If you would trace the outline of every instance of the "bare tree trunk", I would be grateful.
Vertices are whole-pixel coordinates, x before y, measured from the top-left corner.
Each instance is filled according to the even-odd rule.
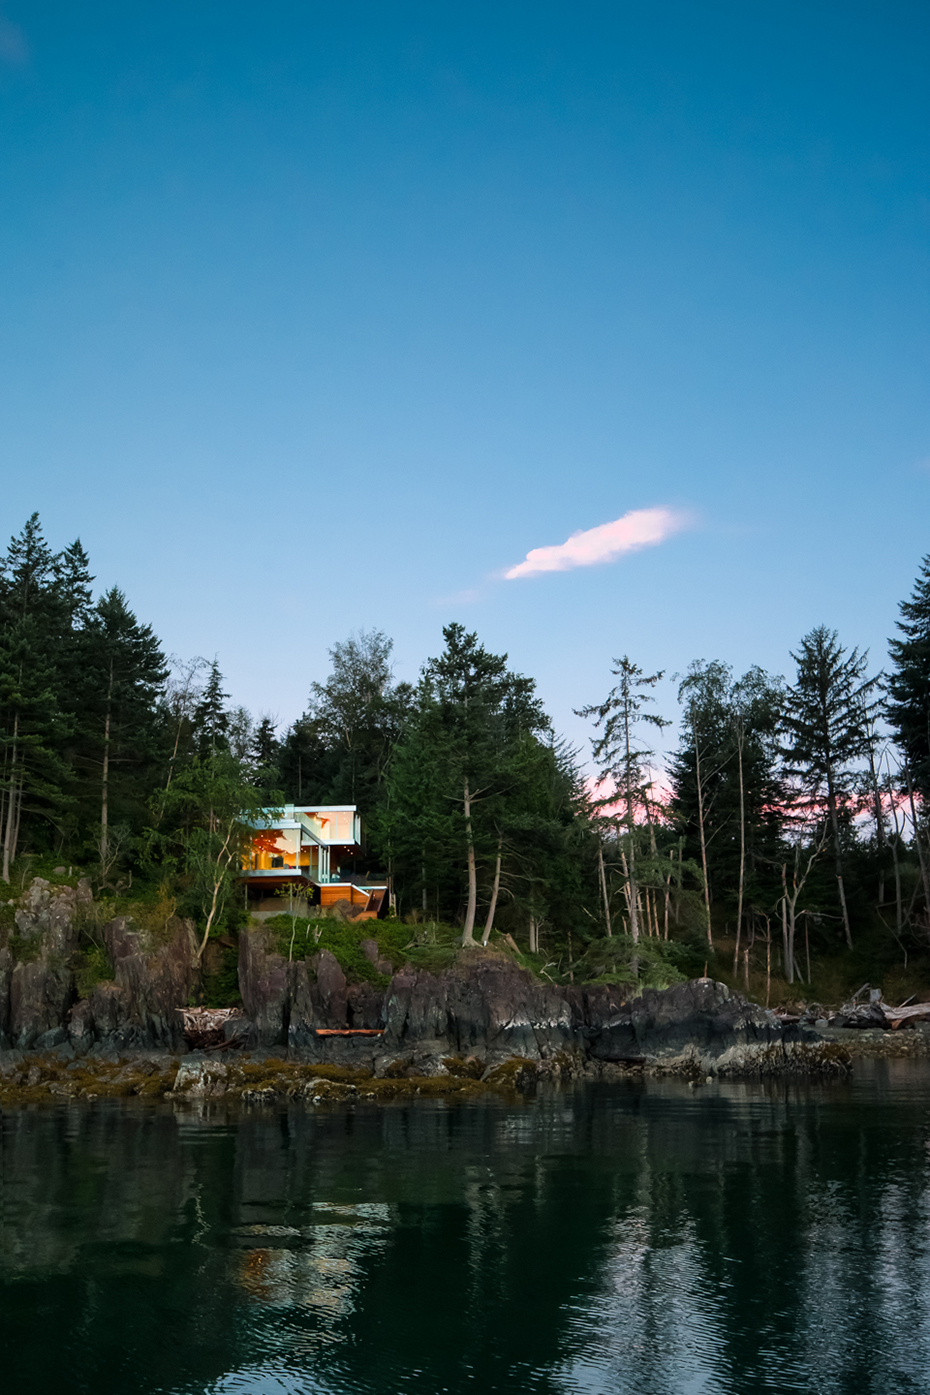
[[[104,735],[102,767],[100,856],[101,870],[105,867],[107,860],[108,830],[108,789],[112,700],[114,681],[114,662],[111,658],[107,695]]]
[[[819,844],[809,853],[803,872],[801,870],[801,857],[800,848],[796,845],[794,849],[794,864],[792,878],[792,889],[789,895],[788,888],[786,863],[781,866],[783,890],[782,906],[783,910],[783,932],[786,976],[789,982],[794,982],[795,977],[804,978],[798,969],[795,952],[796,914],[797,902],[813,866],[824,846],[826,836],[824,832]]]
[[[900,841],[900,829],[897,808],[893,792],[891,798],[891,813],[894,825],[894,836],[890,840],[893,864],[893,870],[895,885],[896,929],[899,938],[903,927],[902,893],[901,876],[898,852]]]
[[[847,948],[853,948],[843,877],[842,859],[840,848],[837,805],[833,779],[832,770],[828,768],[827,774],[828,784],[828,804],[834,843],[834,855],[835,871]]]
[[[913,788],[909,766],[905,764],[905,770],[914,834],[914,839],[917,851],[928,916],[930,916],[930,885],[920,832],[917,818]]]
[[[463,945],[476,944],[473,933],[476,915],[477,897],[477,875],[473,831],[471,817],[471,799],[468,778],[464,783],[464,809],[467,850],[468,895],[465,922],[461,941]]]
[[[6,822],[4,831],[2,879],[6,884],[10,883],[10,866],[15,857],[14,829],[18,831],[18,812],[17,805],[22,785],[18,773],[18,728],[19,716],[18,711],[14,717],[13,736],[11,750],[9,792],[6,808]]]
[[[634,875],[626,856],[625,852],[620,852],[621,864],[626,881],[625,891],[630,917],[630,933],[634,943],[638,942],[640,930],[637,909],[637,890]]]
[[[599,878],[602,893],[606,933],[607,937],[612,937],[612,928],[603,852],[603,847],[599,840],[598,853]]]
[[[665,884],[664,897],[664,914],[663,937],[667,942],[669,936],[669,918],[670,886],[673,872],[669,871]]]
[[[706,928],[708,944],[712,949],[713,945],[710,904],[710,894],[703,805],[703,791],[700,764],[699,740],[695,732],[695,749],[699,831],[704,887],[704,894],[706,917]]]
[[[745,857],[745,797],[743,763],[742,757],[743,751],[743,736],[741,731],[737,738],[740,818],[740,853],[737,915],[736,924],[736,938],[734,956],[734,977],[736,974],[740,944],[741,929],[743,912]]]
[[[538,953],[539,945],[538,931],[539,929],[539,923],[535,915],[531,915],[529,922],[529,946],[530,952],[534,954]]]
[[[796,924],[796,897],[789,896],[786,889],[785,896],[788,912],[788,921],[787,942],[788,962],[790,967],[789,982],[793,983],[797,974],[797,968],[795,950]]]
[[[787,891],[786,870],[786,865],[782,863],[782,877],[784,893],[781,899],[782,915],[783,957],[783,966],[785,977],[789,983],[793,981],[793,964],[789,954],[788,933]]]
[[[636,880],[634,843],[631,829],[629,864],[628,874],[630,890],[630,922],[631,936],[634,942],[638,942],[640,931],[638,908],[638,890]]]
[[[868,754],[870,780],[873,803],[873,812],[876,823],[876,834],[880,857],[880,863],[878,889],[878,904],[882,905],[884,900],[886,832],[880,787],[874,759],[874,737],[869,741]]]
[[[0,848],[3,844],[6,825],[7,812],[12,795],[12,787],[7,778],[8,752],[5,746],[2,757],[2,775],[0,775]]]
[[[487,946],[493,926],[499,892],[502,860],[502,836],[499,832],[495,872],[490,903],[482,940],[482,945]]]
[[[207,915],[204,933],[194,957],[194,963],[199,968],[203,954],[208,942],[210,931],[220,909],[220,895],[225,885],[231,846],[235,835],[235,821],[231,821],[227,827],[223,843],[214,861],[214,867],[211,904]]]

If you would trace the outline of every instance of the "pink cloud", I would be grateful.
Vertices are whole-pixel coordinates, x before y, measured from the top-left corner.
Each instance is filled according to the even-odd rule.
[[[563,544],[532,549],[524,560],[504,573],[506,580],[610,562],[625,553],[661,543],[674,533],[687,526],[690,521],[686,514],[662,507],[631,511],[614,521],[575,533]]]

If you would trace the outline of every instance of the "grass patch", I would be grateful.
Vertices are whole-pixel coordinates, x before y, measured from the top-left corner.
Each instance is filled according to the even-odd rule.
[[[338,961],[350,984],[367,983],[380,988],[388,987],[389,975],[380,971],[361,949],[362,941],[375,940],[379,958],[389,962],[393,973],[409,962],[416,968],[436,973],[451,966],[456,957],[459,934],[453,927],[442,925],[410,926],[398,920],[339,921],[331,918],[295,918],[283,913],[267,919],[263,925],[273,938],[274,950],[285,958],[304,959],[323,949],[329,950]]]

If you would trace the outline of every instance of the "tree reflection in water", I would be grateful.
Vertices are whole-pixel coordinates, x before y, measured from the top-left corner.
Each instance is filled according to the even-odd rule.
[[[908,1062],[861,1068],[852,1084],[717,1085],[694,1091],[672,1081],[564,1090],[525,1103],[436,1104],[240,1115],[120,1102],[8,1113],[2,1118],[2,1366],[11,1388],[108,1392],[372,1392],[464,1390],[557,1392],[784,1391],[913,1391],[926,1389],[930,1336],[928,1067]]]

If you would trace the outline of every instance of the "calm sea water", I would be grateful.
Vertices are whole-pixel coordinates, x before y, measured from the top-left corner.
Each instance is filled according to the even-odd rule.
[[[9,1392],[186,1393],[525,1392],[666,1395],[695,1392],[929,1392],[930,1373],[930,1068],[925,1062],[861,1064],[851,1084],[686,1086],[657,1082],[568,1090],[525,1103],[435,1104],[228,1116],[136,1103],[10,1111],[1,1118],[3,1231],[0,1237],[0,1382]]]

